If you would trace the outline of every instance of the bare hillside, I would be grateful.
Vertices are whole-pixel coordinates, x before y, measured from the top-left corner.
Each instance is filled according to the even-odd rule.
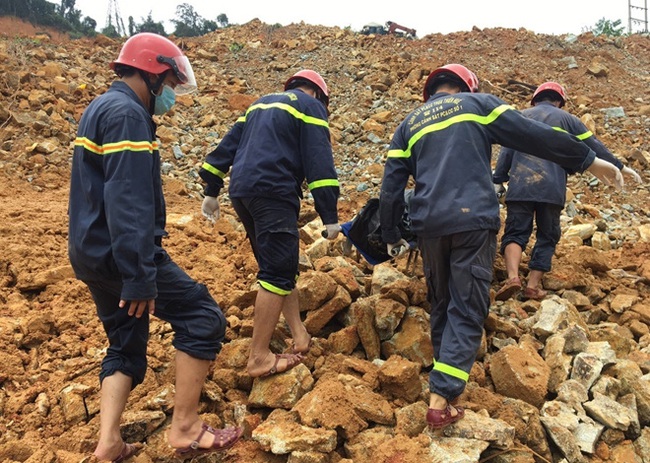
[[[339,463],[493,462],[497,463],[586,462],[647,463],[650,459],[650,210],[650,37],[638,35],[622,38],[538,35],[523,29],[485,29],[410,40],[393,36],[364,36],[349,30],[299,24],[278,28],[254,21],[197,38],[177,40],[192,61],[200,92],[180,98],[174,110],[158,120],[170,236],[164,241],[169,254],[192,276],[207,285],[229,319],[228,340],[205,384],[202,411],[207,422],[217,427],[237,423],[246,427],[245,439],[223,454],[194,460],[206,462]],[[251,332],[256,265],[243,231],[224,194],[222,219],[212,226],[200,214],[202,186],[197,174],[201,162],[250,103],[265,93],[280,90],[285,80],[300,68],[313,68],[324,76],[331,91],[330,122],[336,161],[342,185],[340,219],[349,221],[369,197],[378,196],[386,151],[395,127],[421,102],[423,81],[432,69],[451,61],[464,64],[478,74],[482,91],[493,93],[518,108],[526,108],[535,86],[549,79],[565,84],[570,99],[565,109],[582,118],[600,139],[645,180],[616,193],[588,174],[571,176],[563,219],[563,236],[544,284],[553,294],[544,303],[512,300],[492,304],[484,342],[461,402],[467,409],[467,418],[437,434],[425,430],[429,360],[426,288],[418,262],[410,267],[405,257],[373,268],[354,255],[343,256],[341,240],[332,244],[319,239],[319,225],[309,197],[303,205],[301,308],[315,344],[304,364],[285,374],[253,381],[244,370]],[[117,56],[122,42],[104,38],[73,40],[0,17],[0,383],[0,463],[90,463],[98,432],[98,372],[106,341],[88,291],[74,277],[67,258],[67,205],[70,158],[79,118],[90,100],[107,89],[114,78],[107,64]],[[170,326],[152,321],[148,378],[132,393],[123,425],[124,439],[146,445],[133,463],[175,462],[164,435],[173,406],[173,352]],[[272,347],[284,350],[289,330],[280,323]],[[505,275],[500,257],[495,266],[494,290]]]

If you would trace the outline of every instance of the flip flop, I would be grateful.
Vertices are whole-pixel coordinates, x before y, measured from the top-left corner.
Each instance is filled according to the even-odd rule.
[[[463,418],[464,416],[464,409],[461,407],[447,404],[446,408],[441,410],[429,408],[426,417],[429,428],[434,429],[439,429],[447,426]],[[452,415],[452,408],[457,411],[457,415]]]
[[[112,460],[112,463],[121,463],[134,456],[138,453],[141,447],[129,443],[125,443],[120,454],[116,459]]]
[[[232,427],[218,430],[202,422],[201,430],[197,438],[187,447],[175,449],[175,456],[186,459],[205,454],[223,451],[233,446],[239,439],[243,433],[243,429],[239,427]],[[206,432],[213,434],[214,438],[211,447],[207,448],[200,448],[199,445],[201,439]]]

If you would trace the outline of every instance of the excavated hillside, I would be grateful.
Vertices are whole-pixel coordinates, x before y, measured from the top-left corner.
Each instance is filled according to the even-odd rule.
[[[390,463],[491,461],[500,463],[581,462],[647,463],[650,459],[650,207],[650,37],[639,35],[614,39],[601,36],[539,35],[523,29],[486,29],[409,39],[392,36],[364,36],[349,30],[300,24],[277,28],[255,21],[197,38],[177,40],[193,63],[200,91],[180,99],[172,112],[158,119],[168,217],[167,251],[191,276],[207,285],[229,320],[227,341],[209,376],[202,397],[202,416],[216,427],[237,423],[246,429],[244,439],[225,453],[194,459],[201,462]],[[251,334],[256,265],[239,222],[223,194],[221,219],[213,226],[201,217],[200,163],[249,104],[263,94],[281,89],[285,79],[303,67],[322,73],[331,90],[331,134],[342,187],[340,220],[350,220],[367,199],[378,195],[384,157],[393,132],[407,113],[420,104],[424,79],[433,68],[452,61],[464,64],[479,75],[482,91],[492,93],[518,108],[526,107],[535,86],[551,79],[566,85],[570,99],[565,109],[579,116],[610,149],[645,179],[617,193],[588,174],[572,176],[562,219],[563,235],[544,285],[552,293],[544,302],[513,300],[492,303],[483,345],[461,401],[468,413],[459,423],[436,433],[425,429],[430,359],[426,290],[419,261],[410,264],[405,257],[374,267],[342,251],[343,238],[332,244],[319,238],[320,225],[308,196],[303,205],[301,309],[315,342],[304,364],[284,374],[253,382],[244,369]],[[9,18],[0,18],[0,453],[0,463],[91,462],[98,431],[98,372],[106,341],[87,290],[73,275],[67,259],[67,198],[72,146],[81,112],[114,78],[107,64],[117,56],[122,42],[103,37],[77,40],[43,32]],[[133,391],[123,420],[123,438],[145,446],[133,463],[175,462],[164,435],[173,409],[174,354],[169,325],[152,320],[149,365],[146,381]],[[288,329],[280,323],[273,341],[274,350],[286,349]],[[505,276],[501,258],[496,259],[494,290]]]

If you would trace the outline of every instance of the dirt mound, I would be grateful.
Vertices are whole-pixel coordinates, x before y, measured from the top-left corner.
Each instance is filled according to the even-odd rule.
[[[319,289],[333,283],[334,292],[305,311],[317,342],[303,368],[296,368],[289,383],[277,382],[267,389],[248,378],[238,360],[250,337],[256,265],[242,229],[224,197],[223,217],[214,227],[201,219],[198,166],[249,103],[262,94],[280,89],[288,76],[302,67],[317,69],[331,89],[331,133],[342,186],[341,221],[350,220],[368,198],[378,195],[383,161],[392,133],[405,115],[420,103],[424,80],[433,67],[457,61],[476,71],[485,90],[520,108],[526,107],[536,85],[550,79],[565,84],[570,98],[566,109],[582,118],[611,150],[643,176],[645,182],[614,193],[587,174],[570,177],[570,199],[563,217],[564,236],[545,284],[576,317],[570,326],[582,326],[592,342],[607,341],[617,353],[597,390],[629,405],[628,393],[637,399],[639,411],[636,423],[599,425],[594,449],[582,450],[585,461],[626,461],[625,454],[647,459],[648,395],[641,379],[621,373],[623,366],[646,374],[650,369],[645,349],[650,343],[649,241],[650,117],[650,37],[638,35],[620,38],[538,35],[522,29],[486,29],[410,40],[393,36],[364,36],[349,30],[297,24],[279,28],[254,21],[197,38],[178,40],[194,64],[200,92],[179,98],[175,111],[159,119],[170,235],[164,243],[170,255],[193,276],[207,285],[229,318],[228,341],[205,387],[202,413],[211,424],[245,423],[246,439],[217,459],[200,461],[364,463],[435,461],[433,445],[445,445],[439,436],[421,433],[426,406],[427,365],[421,365],[416,341],[427,334],[425,289],[420,271],[408,271],[403,258],[385,268],[403,276],[394,281],[359,260],[343,255],[338,242],[318,254],[314,236],[304,233],[302,246],[311,263],[302,276]],[[104,38],[72,40],[49,31],[51,40],[41,39],[41,29],[10,18],[0,18],[0,268],[0,462],[88,462],[98,431],[98,369],[106,344],[89,292],[73,277],[67,258],[67,200],[70,161],[78,120],[87,104],[110,85],[113,78],[107,64],[117,56],[122,42]],[[548,336],[532,326],[540,305],[511,301],[492,306],[485,347],[472,373],[466,398],[469,432],[498,428],[497,418],[513,428],[505,446],[524,461],[559,461],[563,457],[579,458],[558,440],[546,410],[514,405],[503,391],[496,392],[490,369],[490,357],[509,344],[524,345],[518,355],[528,355],[527,344],[543,354]],[[163,435],[172,410],[173,356],[168,325],[152,321],[148,379],[132,393],[122,433],[127,440],[147,443],[134,463],[174,461]],[[568,237],[569,227],[591,224],[605,239]],[[505,443],[494,436],[475,456],[490,457]],[[307,197],[301,219],[306,225],[315,218],[313,206]],[[319,324],[320,308],[338,305],[338,313]],[[286,327],[278,326],[274,347],[283,349]],[[494,288],[504,276],[502,261],[496,261]],[[292,398],[281,394],[295,383],[299,391]],[[550,404],[559,393],[551,387],[546,397]],[[494,420],[487,426],[476,420],[487,414]],[[368,336],[375,336],[381,351],[374,351]]]
[[[69,35],[52,28],[33,24],[26,22],[14,17],[6,16],[0,16],[0,36],[7,39],[21,39],[30,38],[38,40],[52,41],[56,43],[66,42],[70,41]]]

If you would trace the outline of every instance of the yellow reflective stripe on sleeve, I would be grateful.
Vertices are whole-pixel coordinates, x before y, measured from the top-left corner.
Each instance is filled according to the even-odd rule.
[[[395,150],[389,150],[388,153],[387,157],[392,158],[406,158],[410,157],[410,150],[405,151],[403,150],[397,150],[393,149]]]
[[[590,138],[594,134],[590,131],[584,133],[583,134],[575,135],[580,141]]]
[[[469,378],[469,374],[464,371],[450,365],[439,362],[435,362],[433,368],[435,370],[448,375],[459,379],[463,381],[467,382]]]
[[[157,141],[152,142],[148,141],[133,141],[127,140],[99,145],[85,137],[76,137],[74,145],[79,146],[89,151],[99,155],[105,155],[123,151],[130,151],[139,152],[146,151],[150,153],[158,149],[158,145]]]
[[[308,186],[309,190],[313,190],[317,188],[324,187],[338,187],[340,182],[336,179],[321,179],[323,180],[319,180],[309,183]]]
[[[294,117],[301,120],[306,123],[325,127],[329,129],[329,125],[327,121],[316,117],[306,115],[290,105],[277,102],[278,103],[263,104],[263,103],[252,105],[246,112],[246,114],[243,118],[244,122],[246,116],[252,111],[256,110],[279,109],[286,111]]]
[[[582,134],[574,134],[575,137],[582,141],[583,140],[590,138],[594,134],[590,131],[588,131]],[[552,128],[557,131],[566,133],[570,133],[561,127],[553,126]]]
[[[277,287],[267,282],[260,280],[257,282],[259,283],[261,287],[270,292],[281,296],[285,296],[289,295],[292,291],[285,290]]]
[[[470,113],[457,115],[443,121],[429,125],[417,132],[409,139],[407,150],[391,150],[387,153],[389,158],[409,158],[411,155],[411,149],[421,138],[427,134],[445,129],[454,124],[465,122],[475,122],[484,125],[488,125],[496,120],[502,114],[506,111],[514,109],[511,105],[500,105],[494,109],[491,113],[486,116],[482,116]]]
[[[226,175],[225,173],[214,167],[206,162],[204,162],[201,167],[205,170],[223,179]]]

